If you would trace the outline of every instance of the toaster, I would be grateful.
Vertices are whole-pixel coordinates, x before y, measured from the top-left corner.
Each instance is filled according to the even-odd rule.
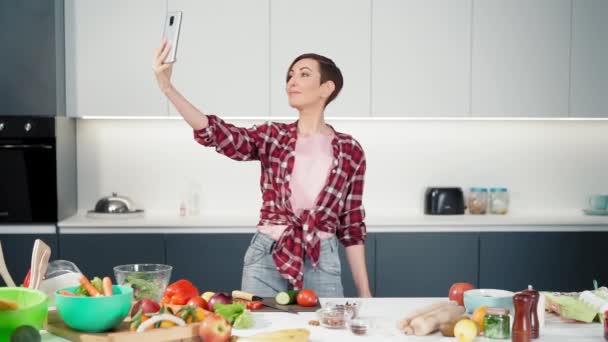
[[[457,187],[430,187],[426,189],[425,196],[425,204],[424,213],[430,215],[457,215],[464,214],[465,208],[464,196],[461,188]]]

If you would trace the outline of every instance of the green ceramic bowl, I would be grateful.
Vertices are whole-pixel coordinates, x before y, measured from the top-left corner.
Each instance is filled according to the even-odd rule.
[[[472,313],[477,307],[484,306],[509,309],[512,312],[513,306],[513,297],[514,293],[510,291],[495,289],[473,289],[464,292],[464,305],[468,313]]]
[[[70,292],[74,292],[77,287],[70,287],[58,290],[55,294],[57,311],[64,322],[71,328],[79,331],[88,332],[101,332],[109,330],[120,324],[128,314],[130,309],[133,296],[133,291],[131,287],[125,286],[113,285],[113,296],[101,296],[97,297],[77,296],[66,296],[58,293],[63,290]]]
[[[0,298],[15,301],[19,304],[19,309],[12,311],[0,311],[0,341],[8,341],[13,331],[18,327],[22,325],[29,325],[41,330],[46,319],[48,311],[48,296],[44,293],[40,291],[26,288],[16,287],[0,287]]]

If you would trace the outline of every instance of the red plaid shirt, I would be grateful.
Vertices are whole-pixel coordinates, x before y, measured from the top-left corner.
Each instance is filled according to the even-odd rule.
[[[317,198],[315,206],[309,210],[304,210],[299,217],[294,213],[289,200],[291,193],[289,183],[295,160],[295,146],[297,138],[297,122],[289,124],[270,122],[249,128],[241,128],[228,123],[213,115],[208,115],[209,127],[194,131],[195,140],[203,145],[215,147],[216,151],[232,159],[241,161],[260,160],[262,168],[260,183],[263,199],[259,224],[286,225],[287,227],[276,244],[272,254],[275,264],[282,277],[286,279],[297,289],[301,289],[303,285],[304,259],[307,254],[313,266],[317,268],[320,252],[320,241],[317,232],[321,231],[336,234],[339,240],[345,247],[364,243],[366,236],[365,215],[362,200],[366,163],[363,149],[353,137],[343,133],[335,132],[332,144],[334,158],[332,168],[324,187]]]

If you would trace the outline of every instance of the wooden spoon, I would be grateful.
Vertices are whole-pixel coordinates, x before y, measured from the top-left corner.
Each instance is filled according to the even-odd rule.
[[[16,286],[9,272],[4,259],[1,243],[0,244],[0,273],[7,287],[14,287]]]
[[[0,311],[16,310],[20,307],[19,306],[17,302],[5,299],[0,299]]]
[[[41,240],[36,238],[32,254],[30,273],[31,271],[30,282],[28,287],[32,289],[38,289],[41,281],[45,274],[48,266],[48,262],[50,258],[51,252],[50,247]]]

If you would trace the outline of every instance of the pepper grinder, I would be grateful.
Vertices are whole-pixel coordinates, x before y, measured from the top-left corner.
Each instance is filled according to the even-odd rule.
[[[534,339],[539,338],[539,325],[538,308],[539,298],[540,296],[538,291],[533,289],[532,285],[528,285],[528,289],[520,292],[530,295],[532,300],[530,312],[530,316],[531,338]]]
[[[526,293],[518,293],[514,295],[513,300],[515,311],[514,321],[511,334],[512,338],[512,342],[531,342],[531,323],[530,312],[532,304],[532,296]]]

